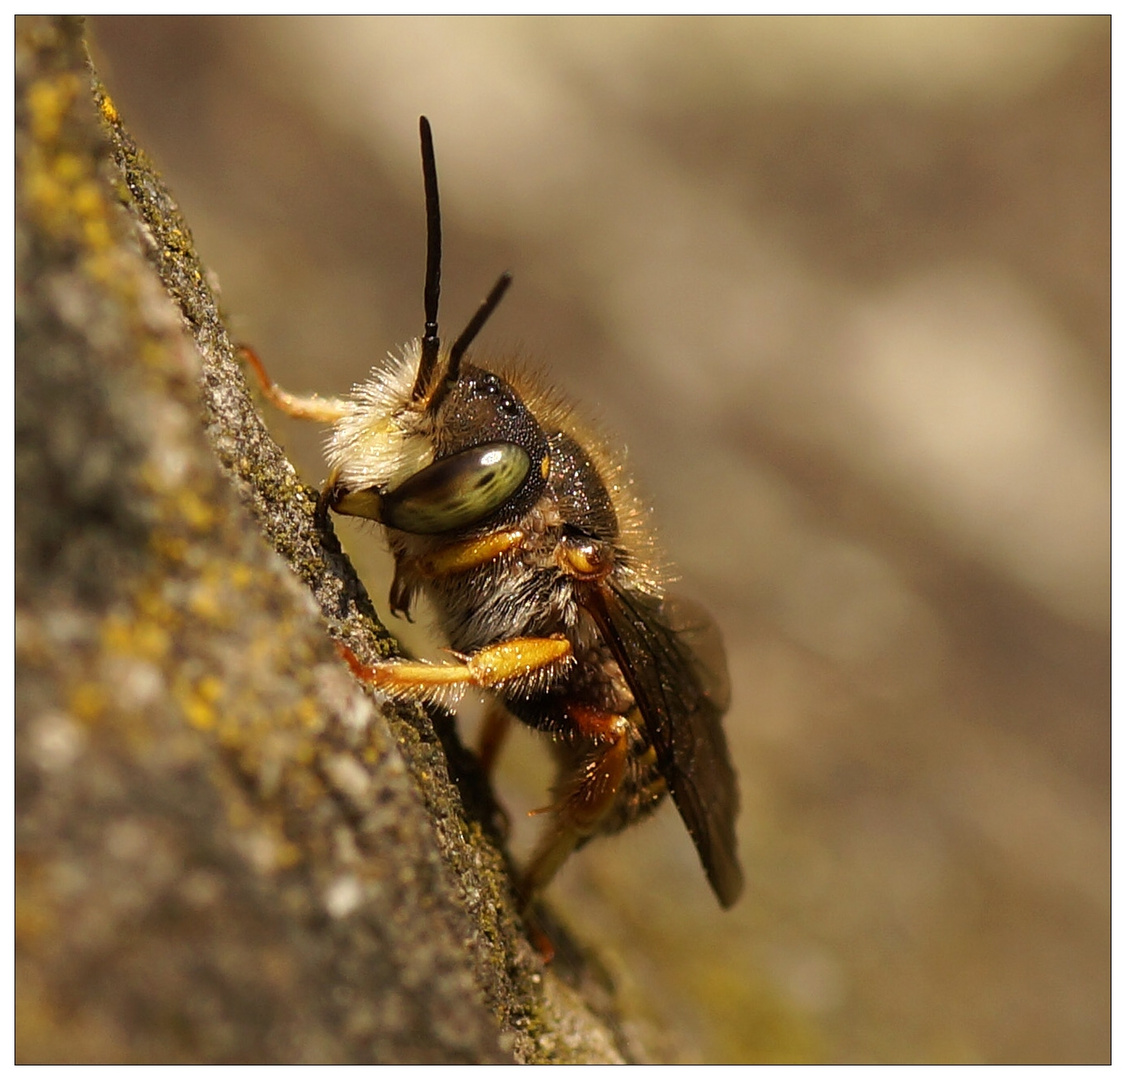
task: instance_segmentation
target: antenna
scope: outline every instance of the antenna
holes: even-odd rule
[[[455,342],[450,351],[446,380],[447,386],[457,381],[461,358],[485,323],[497,306],[512,282],[512,275],[506,271],[501,275],[489,294]]]
[[[417,400],[423,397],[430,383],[439,352],[438,319],[441,267],[441,224],[438,183],[431,127],[427,118],[423,115],[419,120],[426,212],[427,236],[427,254],[424,289],[424,304],[425,322],[419,367],[411,398]]]
[[[424,289],[425,324],[419,366],[411,396],[413,401],[421,401],[427,397],[439,357],[438,315],[441,267],[441,224],[437,173],[431,128],[427,118],[423,115],[419,121],[427,224],[427,256]],[[511,284],[511,274],[504,272],[450,349],[446,373],[441,385],[434,388],[425,404],[426,410],[433,410],[444,396],[446,388],[457,382],[462,357]]]

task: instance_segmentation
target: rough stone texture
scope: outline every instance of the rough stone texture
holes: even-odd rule
[[[338,394],[421,329],[425,228],[416,125],[423,112],[433,123],[444,204],[443,327],[456,332],[503,268],[515,286],[474,345],[480,357],[523,359],[624,450],[684,589],[713,613],[727,642],[733,705],[725,721],[744,801],[737,830],[749,887],[735,910],[719,913],[675,808],[570,858],[547,896],[612,965],[620,996],[669,1038],[661,1058],[719,1062],[1110,1061],[1112,1042],[1110,518],[1112,29],[1110,18],[516,19],[507,20],[176,17],[92,18],[87,34],[115,103],[188,214],[197,248],[219,274],[229,321],[289,390]],[[513,852],[532,848],[550,769],[535,734],[516,731],[500,761],[494,790],[511,813]],[[333,522],[383,617],[389,573],[371,529]],[[323,476],[321,430],[262,410],[306,483]]]
[[[514,912],[507,868],[490,827],[495,807],[446,719],[412,711],[384,717],[350,677],[331,645],[335,635],[364,659],[394,648],[327,524],[316,522],[313,502],[255,412],[187,226],[87,64],[80,22],[36,17],[17,21],[16,647],[16,1046],[18,1061],[331,1062],[614,1061],[635,1055],[614,1018],[609,982],[544,915],[560,957],[546,969]]]

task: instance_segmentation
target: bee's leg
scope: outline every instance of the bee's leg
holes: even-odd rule
[[[415,575],[432,579],[465,572],[485,564],[524,544],[528,536],[523,529],[500,529],[481,537],[455,541],[409,561],[410,570]]]
[[[631,726],[625,717],[584,708],[570,710],[572,718],[583,735],[595,744],[593,750],[570,776],[562,778],[557,788],[558,801],[546,809],[553,814],[551,823],[540,840],[523,875],[521,892],[526,904],[547,885],[570,853],[583,841],[597,831],[600,823],[614,804],[622,784],[628,760]]]
[[[481,727],[477,748],[477,756],[481,769],[487,776],[491,776],[504,741],[510,729],[512,721],[512,714],[497,701],[493,700],[489,702]]]
[[[281,412],[298,419],[306,419],[328,424],[337,422],[348,410],[348,401],[336,398],[322,398],[316,395],[301,398],[278,387],[269,376],[260,358],[249,346],[240,345],[237,350],[240,357],[253,370],[265,398]]]
[[[420,579],[432,580],[473,570],[521,546],[526,541],[526,533],[519,529],[500,529],[482,536],[459,540],[436,547],[424,555],[409,557],[400,552],[396,554],[396,567],[388,604],[393,615],[406,617],[411,622],[410,610],[414,594],[418,590]]]
[[[494,769],[503,743],[511,727],[513,720],[512,714],[495,698],[488,702],[478,738],[476,752],[479,765],[486,778],[491,782]],[[497,803],[493,821],[503,839],[508,837],[511,827],[511,820],[505,808]]]
[[[362,664],[345,646],[340,649],[356,677],[362,681],[391,694],[424,694],[448,687],[458,688],[469,686],[489,688],[504,682],[537,673],[555,664],[566,663],[572,656],[572,646],[566,638],[560,636],[544,638],[514,638],[483,648],[452,663],[432,663],[395,659],[368,665]]]

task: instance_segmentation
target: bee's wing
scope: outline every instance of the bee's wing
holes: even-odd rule
[[[606,581],[589,587],[581,602],[592,615],[631,689],[675,802],[696,847],[709,880],[723,907],[731,907],[743,889],[743,875],[737,858],[734,826],[738,805],[737,784],[720,719],[727,706],[726,662],[718,633],[708,615],[683,603],[659,598]]]

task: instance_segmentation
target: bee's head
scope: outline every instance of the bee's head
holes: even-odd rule
[[[328,505],[339,513],[369,518],[404,532],[429,535],[466,533],[515,521],[529,510],[543,492],[550,465],[547,436],[511,385],[500,376],[462,361],[467,350],[508,289],[512,276],[503,273],[471,320],[449,349],[443,350],[438,333],[441,250],[441,231],[436,167],[430,125],[424,116],[420,121],[427,220],[427,263],[424,293],[425,327],[421,341],[404,355],[402,364],[394,371],[380,375],[357,392],[355,413],[340,421],[328,448],[333,464]]]

